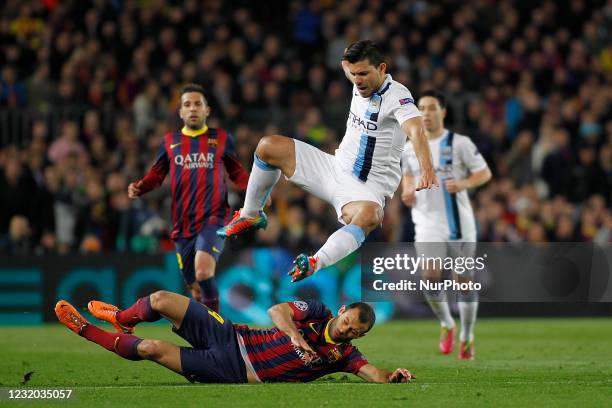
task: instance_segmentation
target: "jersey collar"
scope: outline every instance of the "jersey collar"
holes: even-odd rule
[[[324,330],[324,337],[326,342],[330,344],[340,344],[334,341],[333,341],[329,333],[329,330],[330,324],[333,319],[330,319],[327,324]]]
[[[444,128],[444,130],[441,134],[441,135],[435,138],[431,139],[429,139],[429,141],[434,142],[442,140],[447,136],[449,132],[448,129]]]
[[[204,134],[208,131],[208,127],[209,126],[205,125],[203,127],[197,130],[192,130],[185,126],[182,128],[181,132],[186,136],[192,137],[196,137]]]
[[[383,82],[377,91],[372,94],[376,94],[381,95],[383,94],[389,89],[391,82],[392,78],[390,74],[386,74],[385,80]]]

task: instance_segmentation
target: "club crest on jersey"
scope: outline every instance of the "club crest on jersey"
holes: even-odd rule
[[[379,95],[375,94],[371,97],[367,111],[372,114],[374,113],[378,113],[380,110],[382,99],[383,98]]]
[[[369,105],[365,114],[366,119],[373,122],[377,122],[381,106],[382,98],[379,94],[373,94],[370,99]]]
[[[327,357],[330,362],[335,362],[341,359],[342,355],[342,354],[338,348],[337,347],[333,347],[335,348],[330,349],[327,354]]]
[[[434,170],[438,176],[442,179],[452,178],[453,176],[453,166],[450,164],[445,164],[434,168]]]
[[[293,303],[296,308],[301,311],[305,311],[308,309],[308,305],[306,302],[302,301],[294,301]]]
[[[441,147],[440,156],[443,160],[445,160],[450,161],[452,158],[452,148],[449,146],[443,146],[445,147]]]
[[[174,157],[174,162],[177,166],[181,166],[185,169],[196,169],[203,168],[212,169],[214,166],[214,153],[189,153],[191,154],[183,155],[179,154]]]

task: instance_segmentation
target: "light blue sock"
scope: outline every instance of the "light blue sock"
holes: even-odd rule
[[[281,174],[281,170],[262,161],[257,155],[254,155],[254,163],[250,175],[247,188],[244,205],[241,211],[241,216],[248,217],[256,217],[263,208],[274,186],[279,179]]]
[[[361,227],[351,224],[343,227],[333,233],[315,255],[318,259],[316,271],[327,266],[334,264],[359,248],[365,239],[365,232]]]

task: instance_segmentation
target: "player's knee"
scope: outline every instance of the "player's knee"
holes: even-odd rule
[[[208,268],[197,268],[195,271],[195,275],[196,281],[200,281],[208,279],[214,277],[214,269]]]
[[[378,211],[378,207],[367,207],[360,210],[357,216],[353,218],[352,223],[357,225],[361,227],[366,233],[366,234],[377,228],[382,222],[382,211]]]
[[[151,306],[153,310],[158,311],[163,310],[164,306],[167,302],[170,294],[170,292],[162,290],[155,292],[150,295],[150,300]]]
[[[279,147],[281,150],[286,138],[282,136],[274,135],[268,135],[261,138],[257,146],[256,151],[257,156],[263,161],[269,164],[277,159],[279,151]]]
[[[155,360],[160,358],[163,354],[163,343],[159,340],[150,340],[146,339],[141,341],[138,345],[137,349],[138,353],[142,358],[151,360]]]

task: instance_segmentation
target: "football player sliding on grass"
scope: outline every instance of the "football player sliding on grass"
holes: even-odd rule
[[[315,300],[286,302],[272,306],[268,312],[275,326],[268,329],[254,329],[244,325],[234,324],[206,306],[179,294],[165,291],[159,291],[140,299],[132,306],[124,310],[100,301],[90,301],[87,308],[97,318],[111,323],[119,332],[108,332],[88,322],[74,307],[64,300],[58,302],[54,310],[60,322],[79,335],[128,360],[151,360],[186,377],[190,382],[223,383],[271,382],[307,382],[335,372],[350,372],[369,382],[388,383],[409,381],[416,377],[403,367],[391,372],[373,366],[350,341],[362,337],[374,326],[375,314],[368,304],[360,302],[341,307],[335,317],[325,305]],[[169,320],[173,331],[193,346],[184,347],[160,340],[142,339],[132,334],[137,323],[158,321],[162,318]]]

